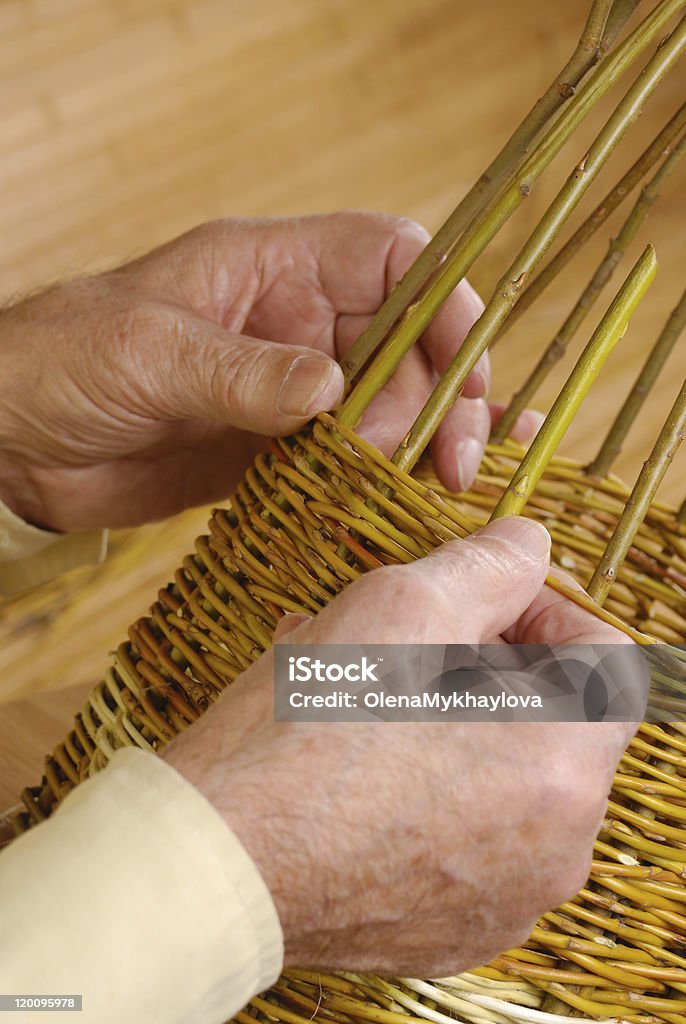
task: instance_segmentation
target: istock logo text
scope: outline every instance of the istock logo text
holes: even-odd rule
[[[379,666],[378,661],[371,662],[364,656],[361,663],[350,663],[345,665],[337,663],[328,663],[318,659],[314,660],[306,656],[296,658],[289,656],[289,681],[303,683],[312,681],[337,683],[344,679],[349,682],[380,682],[376,673]]]

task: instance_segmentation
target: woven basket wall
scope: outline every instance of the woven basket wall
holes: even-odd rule
[[[411,562],[446,540],[463,536],[484,523],[523,452],[513,443],[489,448],[475,486],[467,495],[450,495],[437,481],[427,460],[409,477],[329,416],[321,416],[306,433],[272,443],[270,454],[258,457],[227,509],[215,510],[208,529],[146,617],[135,624],[67,736],[48,759],[42,783],[23,792],[24,807],[13,819],[18,834],[50,815],[73,786],[105,766],[115,749],[127,744],[158,751],[206,710],[230,682],[269,646],[275,625],[285,611],[314,613],[360,574],[386,564]],[[686,727],[643,725],[619,766],[588,883],[576,898],[541,919],[525,947],[505,953],[490,965],[437,983],[291,971],[235,1018],[242,1023],[278,1021],[305,1024],[310,1020],[402,1024],[414,1020],[491,1022],[560,1020],[563,1016],[617,1017],[641,1024],[657,1021],[686,1024],[686,759]],[[670,507],[655,503],[640,530],[605,607],[659,640],[686,642],[686,531]],[[590,480],[576,461],[555,457],[526,510],[548,527],[553,539],[553,560],[586,584],[630,492],[618,479]]]

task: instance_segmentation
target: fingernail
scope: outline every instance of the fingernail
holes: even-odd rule
[[[585,592],[583,586],[568,572],[555,566],[550,566],[550,574],[556,578],[562,583],[570,589],[576,591]]]
[[[337,365],[328,357],[312,355],[297,357],[291,364],[281,385],[276,402],[277,413],[288,416],[307,416],[323,410],[334,404],[339,388],[333,389],[328,386],[338,378]],[[330,405],[325,399],[330,398]]]
[[[490,361],[486,353],[478,362],[473,372],[481,382],[482,393],[476,397],[488,397],[490,390],[491,377],[490,368]]]
[[[471,397],[480,398],[486,398],[488,395],[490,387],[490,382],[486,374],[480,369],[473,371],[476,384],[474,391],[477,392]]]
[[[456,455],[459,481],[462,490],[468,490],[474,482],[483,456],[483,448],[476,439],[470,438],[460,442],[457,446]]]
[[[520,550],[524,554],[537,562],[549,559],[551,543],[550,535],[544,526],[530,519],[520,516],[511,516],[496,520],[485,527],[480,532],[491,536],[495,536]]]

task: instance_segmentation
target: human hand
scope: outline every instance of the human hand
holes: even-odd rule
[[[57,530],[133,525],[167,516],[184,507],[225,498],[264,443],[259,435],[284,435],[299,429],[314,413],[334,407],[342,395],[342,375],[337,363],[428,239],[428,233],[412,222],[374,214],[344,213],[317,217],[274,220],[227,220],[207,224],[119,270],[66,283],[8,309],[0,315],[0,497],[26,520]],[[395,448],[427,398],[437,373],[444,369],[483,307],[476,293],[463,281],[364,419],[360,431],[388,454]],[[449,487],[471,484],[489,432],[487,358],[482,359],[471,375],[459,400],[438,432],[433,450],[438,472]],[[519,433],[530,434],[533,426],[524,420]]]
[[[435,977],[477,966],[525,939],[539,915],[574,895],[585,882],[616,764],[637,726],[629,724],[380,723],[296,724],[273,722],[273,663],[269,652],[229,688],[207,714],[172,743],[162,755],[205,794],[237,834],[257,864],[275,900],[285,935],[287,965]],[[288,615],[277,630],[276,642],[323,643],[630,643],[625,636],[542,585],[549,567],[549,536],[541,526],[524,519],[503,519],[410,565],[382,568],[355,581],[314,619]]]

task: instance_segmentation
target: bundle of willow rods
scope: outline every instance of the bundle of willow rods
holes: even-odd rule
[[[537,274],[549,248],[653,92],[686,50],[686,0],[657,1],[630,33],[624,31],[640,0],[594,0],[578,46],[568,63],[395,289],[343,361],[348,393],[336,415],[321,415],[297,436],[274,441],[248,472],[228,507],[214,511],[208,529],[145,617],[136,622],[67,736],[48,758],[42,783],[25,790],[12,818],[16,835],[48,817],[75,785],[105,766],[117,748],[132,744],[156,752],[199,717],[231,682],[269,647],[275,626],[286,611],[316,613],[351,581],[376,567],[418,559],[446,540],[464,537],[494,516],[522,513],[545,523],[553,539],[553,559],[588,589],[580,593],[551,577],[548,584],[659,653],[657,676],[663,683],[652,707],[663,723],[642,725],[618,768],[587,884],[575,898],[542,917],[524,947],[502,953],[492,964],[437,982],[292,970],[235,1017],[240,1022],[411,1024],[411,1020],[555,1023],[568,1016],[686,1024],[686,727],[683,723],[684,654],[672,645],[686,644],[686,513],[655,500],[656,491],[683,434],[686,417],[686,384],[681,390],[633,488],[611,475],[612,462],[686,322],[686,291],[680,298],[591,465],[555,455],[557,446],[609,354],[621,339],[656,270],[655,253],[648,245],[618,291],[573,368],[529,450],[507,439],[509,429],[570,343],[686,149],[686,101],[569,240]],[[647,62],[618,104],[496,286],[482,314],[391,460],[354,433],[359,419],[452,291],[596,104],[642,56]],[[573,310],[515,396],[494,433],[474,486],[467,494],[450,494],[438,483],[425,448],[482,354],[535,299],[639,184],[641,193]]]

